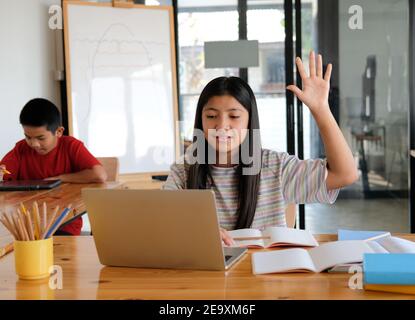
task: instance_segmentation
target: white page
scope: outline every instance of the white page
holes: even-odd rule
[[[365,241],[359,240],[350,240],[346,241],[339,241],[326,243],[319,246],[308,251],[311,258],[316,268],[316,272],[320,272],[332,267],[338,264],[355,263],[362,262],[364,253],[373,253],[374,251]]]
[[[352,265],[362,265],[362,263],[347,263],[345,264],[340,264],[336,265],[332,268],[327,271],[330,272],[343,272],[347,273]],[[388,251],[378,243],[375,241],[367,241],[367,243],[375,253],[388,253]]]
[[[262,237],[263,235],[260,230],[256,229],[248,228],[244,228],[246,229],[241,229],[229,231],[228,232],[232,238],[254,237]],[[264,247],[265,245],[263,240],[259,239],[260,240],[247,240],[235,241],[235,246],[239,247],[252,246],[257,246]]]
[[[396,237],[385,237],[387,238],[382,238],[376,241],[382,246],[389,252],[392,253],[415,253],[415,242],[414,242],[404,239]]]
[[[348,264],[340,264],[336,265],[332,268],[328,269],[328,272],[331,273],[348,273],[351,267],[355,266],[359,266],[361,267],[364,265],[361,263],[352,263]]]
[[[367,244],[372,248],[375,253],[389,253],[389,251],[387,250],[381,245],[376,241],[367,241]]]
[[[315,272],[315,267],[309,255],[305,249],[288,249],[284,250],[281,250],[264,252],[252,253],[252,268],[254,274],[278,273],[285,272],[291,272],[301,270],[307,270]]]
[[[281,227],[269,227],[264,230],[263,233],[264,236],[270,236],[269,241],[268,239],[264,240],[265,245],[268,246],[273,243],[286,243],[295,245],[300,246],[318,246],[318,243],[310,232],[306,230],[300,230],[291,228]]]

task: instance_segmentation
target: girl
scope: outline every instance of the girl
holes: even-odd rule
[[[183,163],[174,163],[163,189],[212,189],[215,193],[217,210],[222,239],[226,245],[232,245],[233,241],[226,230],[245,228],[254,228],[263,229],[269,226],[286,226],[285,217],[285,206],[289,203],[333,203],[336,199],[340,188],[353,183],[358,179],[358,174],[351,151],[329,108],[328,101],[329,87],[332,65],[328,65],[326,73],[323,78],[323,67],[322,58],[319,54],[316,61],[315,54],[311,51],[308,77],[300,58],[295,59],[302,81],[302,90],[292,84],[286,88],[291,91],[308,107],[319,128],[325,148],[327,159],[301,160],[286,153],[262,149],[259,134],[259,120],[255,97],[250,87],[238,77],[221,77],[213,80],[203,89],[198,102],[195,119],[193,146],[197,147],[186,153]],[[240,158],[246,149],[255,161],[255,150],[259,150],[259,170],[253,170],[248,174],[243,170],[256,167],[251,163],[246,164]],[[213,149],[215,154],[213,164],[209,156]],[[190,156],[197,156],[197,161],[190,161]],[[202,132],[202,139],[197,139],[198,132]]]

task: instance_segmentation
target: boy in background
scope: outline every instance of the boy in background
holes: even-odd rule
[[[96,158],[89,152],[81,141],[69,136],[63,136],[64,129],[61,124],[61,117],[58,108],[51,102],[45,99],[36,98],[30,101],[25,105],[20,114],[20,122],[23,128],[25,139],[17,142],[15,146],[0,162],[0,180],[36,180],[45,179],[50,180],[59,179],[63,182],[76,183],[102,183],[106,181],[107,177],[105,170]],[[80,217],[69,224],[59,229],[56,234],[67,235],[79,235],[82,228],[82,218]]]

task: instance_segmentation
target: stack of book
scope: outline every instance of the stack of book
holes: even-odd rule
[[[392,253],[388,254],[380,253],[369,253],[364,255],[363,263],[364,281],[364,286],[365,290],[402,293],[411,294],[415,294],[415,254],[411,253],[404,253],[400,254]]]

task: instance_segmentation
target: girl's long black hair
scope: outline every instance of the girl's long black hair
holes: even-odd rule
[[[259,161],[262,161],[261,151],[262,153],[261,142],[259,132],[259,119],[256,101],[253,91],[247,83],[238,77],[219,77],[209,82],[203,90],[199,98],[196,111],[194,129],[203,131],[202,118],[202,111],[204,107],[213,96],[220,96],[229,95],[236,99],[249,113],[248,134],[239,148],[239,164],[237,168],[239,196],[238,218],[237,220],[236,229],[251,227],[255,214],[258,196],[260,180],[260,173],[261,163],[259,163],[259,169],[257,173],[248,175],[243,173],[243,168],[249,168],[253,164],[244,164],[241,160],[241,148],[248,148],[244,150],[249,150],[249,156],[255,158],[254,151],[259,149]],[[213,182],[208,162],[208,149],[210,147],[207,141],[204,141],[205,151],[205,161],[201,163],[190,164],[187,182],[187,189],[206,189],[208,176]],[[193,143],[197,143],[198,139],[194,133]],[[254,131],[256,128],[256,133],[254,139]]]

